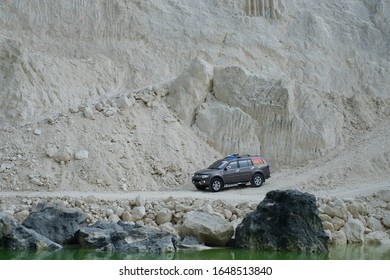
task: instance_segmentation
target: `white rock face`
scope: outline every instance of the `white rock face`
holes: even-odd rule
[[[213,103],[208,103],[198,112],[196,119],[195,128],[205,135],[207,143],[223,154],[237,153],[244,154],[260,154],[260,142],[257,136],[257,121],[244,112],[240,108],[234,107],[230,107],[225,104],[218,102],[211,102]]]
[[[2,59],[5,63],[1,70],[3,77],[1,85],[6,94],[1,95],[1,124],[6,126],[26,122],[69,107],[105,96],[112,96],[125,89],[140,87],[169,79],[181,73],[187,63],[195,57],[201,57],[213,65],[239,65],[276,78],[283,76],[290,80],[308,85],[316,92],[329,94],[338,93],[346,96],[371,94],[384,97],[388,96],[389,68],[387,42],[390,8],[386,1],[376,0],[372,3],[366,0],[345,0],[341,6],[337,0],[309,4],[306,0],[293,1],[277,0],[165,1],[153,0],[141,3],[116,1],[105,3],[97,1],[74,1],[58,0],[58,5],[52,5],[52,0],[34,0],[27,3],[20,1],[12,1],[4,4],[0,13]],[[167,21],[167,11],[174,16]],[[193,29],[202,22],[202,29]]]
[[[246,13],[250,16],[259,16],[267,18],[276,19],[281,19],[283,15],[284,10],[283,1],[279,0],[246,0],[245,2]]]
[[[212,90],[213,66],[201,59],[194,59],[188,66],[169,86],[169,95],[166,99],[172,110],[175,111],[185,124],[190,125],[194,122],[194,118],[200,105],[204,102],[208,93]]]
[[[350,140],[360,133],[365,133],[390,118],[390,55],[388,45],[390,4],[383,0],[308,1],[262,0],[89,1],[47,0],[15,1],[1,3],[0,16],[0,144],[1,163],[7,162],[6,155],[22,150],[31,161],[14,161],[19,171],[8,178],[4,188],[18,190],[30,184],[27,177],[32,168],[41,174],[51,172],[56,175],[44,187],[63,190],[81,183],[88,189],[101,188],[116,190],[123,185],[119,178],[127,178],[128,190],[158,190],[181,186],[188,181],[191,173],[206,166],[222,153],[263,153],[274,168],[303,164],[330,154],[348,146]],[[56,156],[51,150],[46,154],[62,163],[70,162],[65,166],[51,166],[51,162],[45,162],[43,147],[54,146],[60,150],[64,143],[69,144],[72,152],[83,146],[94,156],[94,166],[85,166],[81,174],[78,161],[71,161],[67,152]],[[373,158],[369,152],[363,157],[372,165],[370,176],[388,174],[389,146],[386,141]],[[19,127],[30,123],[44,132],[33,139],[25,137]],[[332,178],[362,174],[367,168],[344,169],[338,174],[331,174]],[[13,170],[0,167],[2,175]],[[3,129],[11,129],[13,134],[3,133]],[[103,183],[95,184],[100,177]]]
[[[216,98],[230,105],[238,107],[256,121],[257,125],[252,128],[256,133],[263,148],[262,152],[266,154],[273,163],[284,163],[303,162],[322,155],[343,143],[342,130],[344,120],[337,108],[327,97],[320,94],[305,86],[286,79],[281,76],[277,77],[267,77],[250,73],[239,67],[220,67],[215,69],[214,89]]]

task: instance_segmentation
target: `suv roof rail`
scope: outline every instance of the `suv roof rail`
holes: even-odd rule
[[[244,155],[236,154],[230,154],[226,156],[225,159],[232,159],[246,157],[251,157],[251,155],[249,154]]]
[[[266,158],[262,155],[252,155],[248,154],[244,155],[241,155],[237,153],[238,154],[229,154],[224,157],[224,159],[232,159],[246,157],[258,157],[264,159]]]
[[[239,154],[230,154],[225,157],[227,159],[232,159],[240,157],[239,156]]]

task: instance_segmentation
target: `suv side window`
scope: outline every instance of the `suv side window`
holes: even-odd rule
[[[238,167],[238,162],[236,161],[232,161],[234,162],[229,163],[227,167],[229,169],[237,169]]]
[[[251,166],[252,166],[252,164],[251,160],[239,160],[239,164],[240,168]]]

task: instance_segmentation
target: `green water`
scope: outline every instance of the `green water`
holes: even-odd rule
[[[56,252],[44,252],[16,251],[0,250],[0,260],[126,260],[130,259],[139,260],[229,260],[329,260],[390,260],[390,246],[347,245],[349,246],[336,246],[330,247],[328,253],[319,255],[315,254],[308,254],[285,252],[252,251],[227,248],[219,249],[213,249],[201,251],[193,250],[181,250],[175,253],[157,254],[132,254],[117,252],[100,252],[73,247],[65,248]]]

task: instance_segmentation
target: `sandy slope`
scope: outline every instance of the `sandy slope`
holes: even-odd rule
[[[234,202],[247,201],[260,202],[268,191],[280,189],[296,189],[312,193],[319,197],[339,197],[348,199],[369,195],[385,190],[390,190],[390,121],[384,121],[371,130],[358,136],[354,141],[338,154],[327,156],[320,160],[301,167],[297,169],[280,171],[272,174],[272,178],[267,181],[261,188],[243,187],[227,188],[217,194],[207,191],[198,191],[188,182],[175,190],[118,192],[112,191],[105,192],[97,191],[85,191],[72,189],[60,191],[8,192],[1,192],[0,197],[28,196],[57,197],[67,196],[82,197],[93,196],[103,199],[133,199],[140,194],[149,200],[166,198],[170,197],[177,198],[184,198],[188,197],[215,200],[219,199]]]

